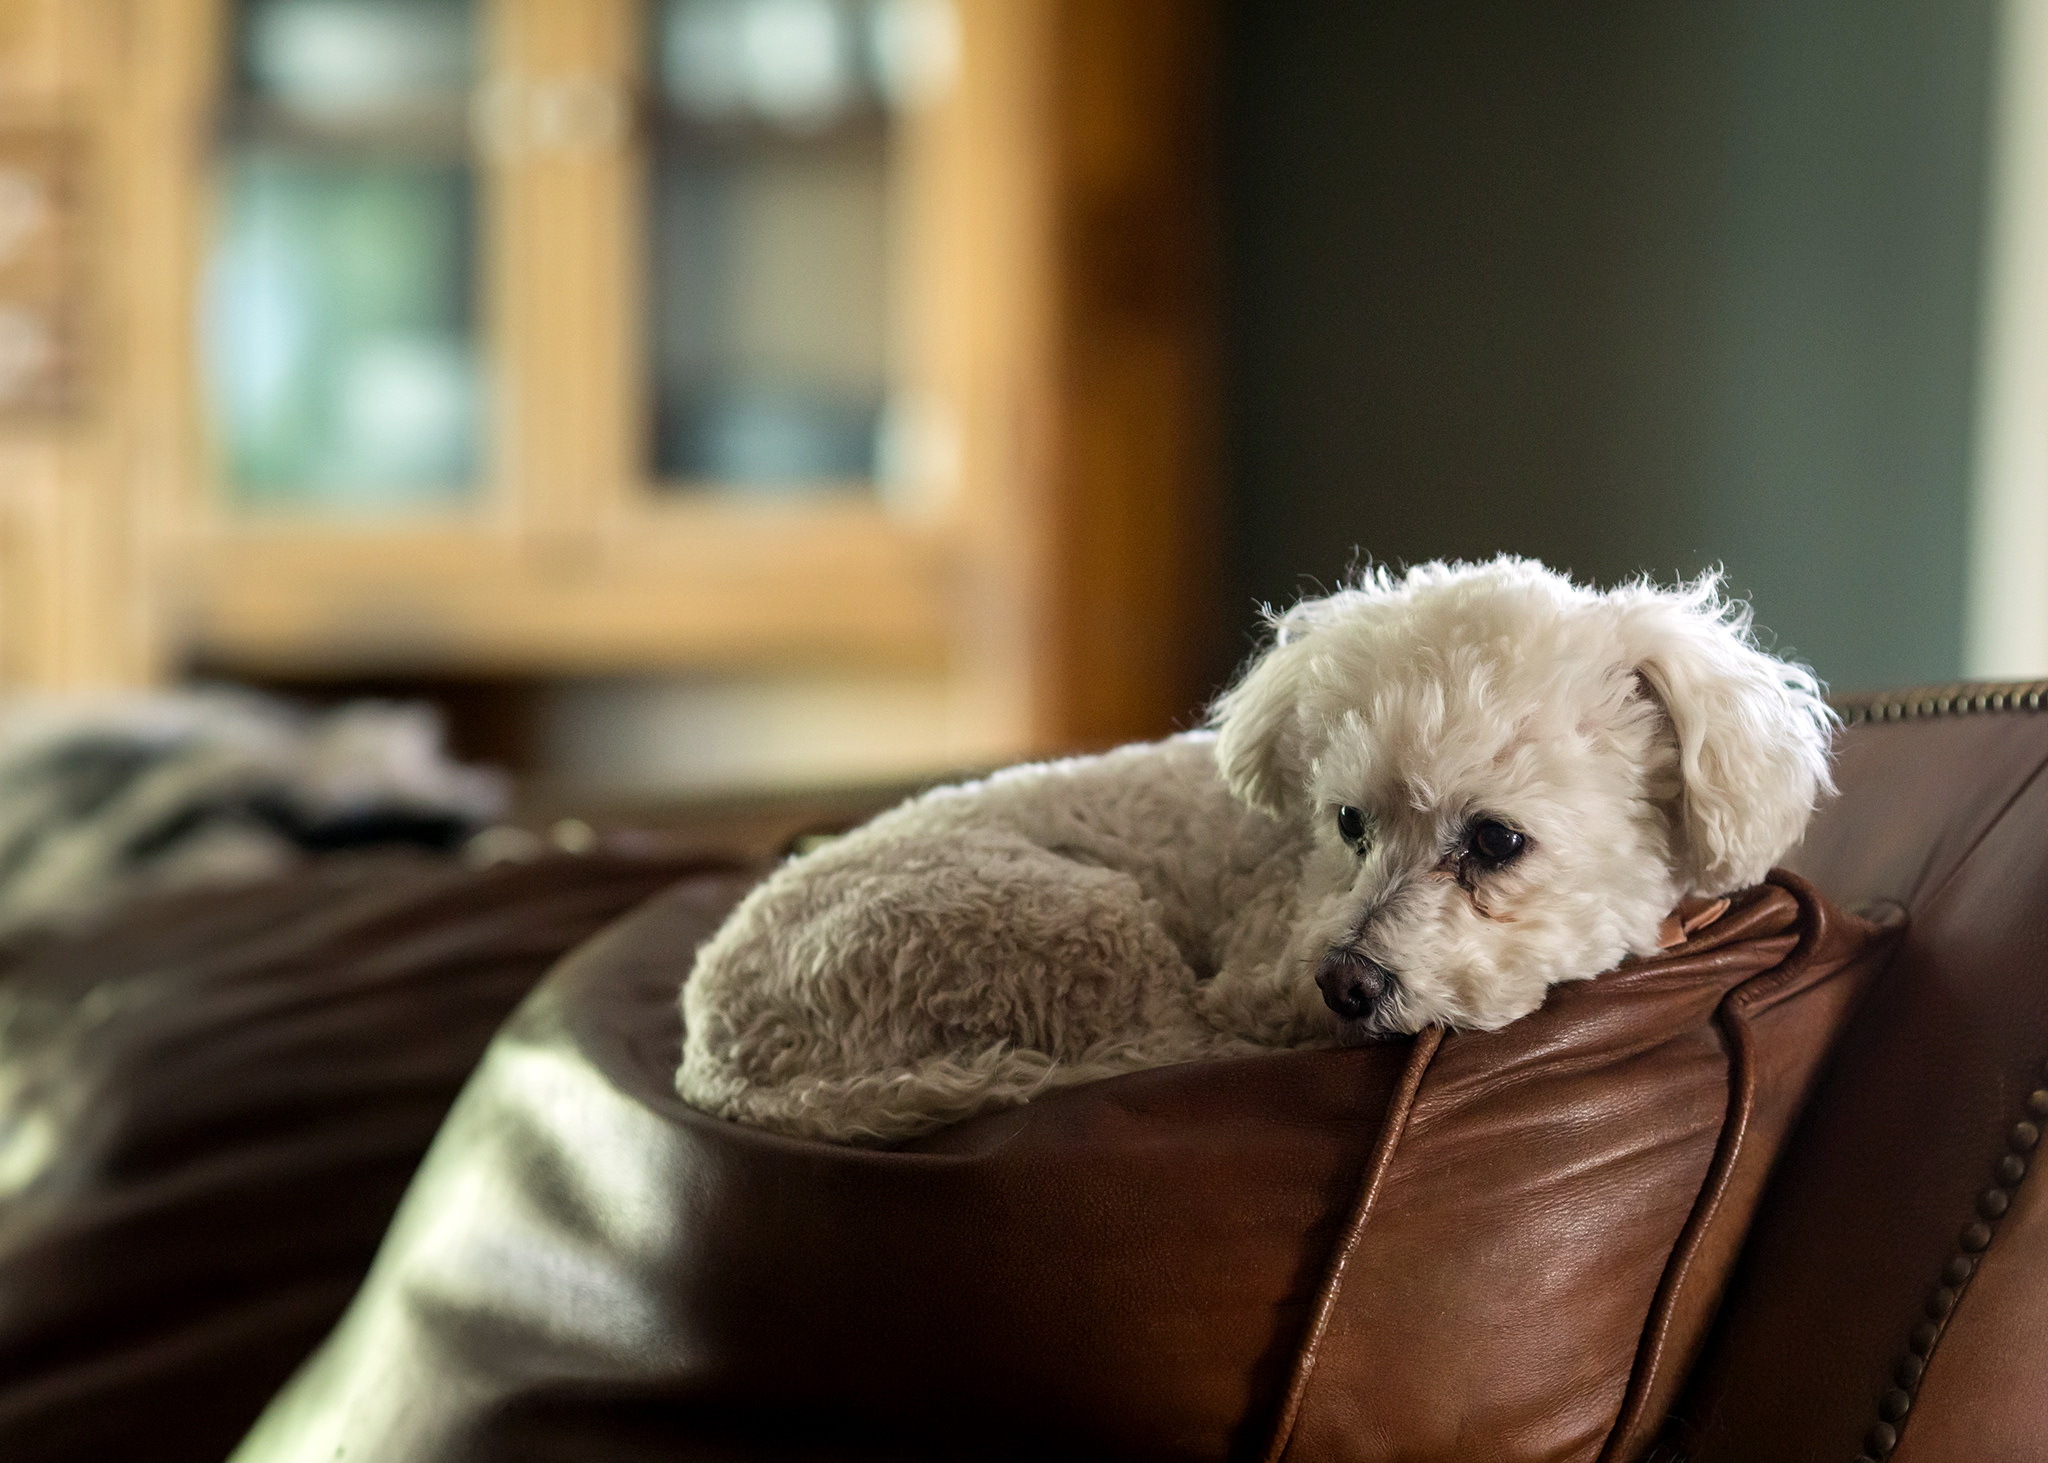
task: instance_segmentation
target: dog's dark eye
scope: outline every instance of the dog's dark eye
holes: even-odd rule
[[[1484,865],[1492,867],[1503,866],[1521,854],[1527,843],[1525,835],[1495,819],[1482,819],[1472,826],[1468,835],[1468,847],[1474,858]]]
[[[1366,830],[1365,818],[1361,810],[1354,806],[1346,805],[1338,807],[1336,815],[1337,826],[1341,837],[1348,843],[1356,845],[1363,840]]]

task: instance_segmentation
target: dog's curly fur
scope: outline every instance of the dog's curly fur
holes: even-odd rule
[[[1550,986],[1656,950],[1663,919],[1685,895],[1714,895],[1754,884],[1797,839],[1828,780],[1831,716],[1810,673],[1756,648],[1745,609],[1724,601],[1712,576],[1675,590],[1639,583],[1597,593],[1527,560],[1368,573],[1353,587],[1279,615],[1274,643],[1214,706],[1214,729],[931,791],[775,872],[701,949],[682,996],[686,1032],[678,1091],[704,1110],[796,1135],[854,1142],[896,1141],[1055,1087],[1203,1056],[1410,1033],[1432,1024],[1492,1030],[1538,1007]]]

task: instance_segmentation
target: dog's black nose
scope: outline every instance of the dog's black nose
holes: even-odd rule
[[[1316,979],[1327,1005],[1334,1013],[1348,1020],[1362,1019],[1388,996],[1395,984],[1395,976],[1383,966],[1354,951],[1333,949],[1322,961]]]

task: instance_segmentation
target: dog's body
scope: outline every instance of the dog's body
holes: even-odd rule
[[[1064,1084],[1246,1047],[1335,1037],[1316,988],[1279,971],[1309,842],[1302,829],[1245,807],[1224,786],[1207,733],[1088,758],[1012,769],[979,783],[932,791],[777,871],[703,950],[685,994],[687,1040],[682,1095],[710,1111],[794,1133],[833,1138],[903,1136]]]
[[[1216,731],[1003,773],[916,799],[771,875],[702,950],[683,994],[686,1037],[678,1090],[697,1107],[792,1134],[849,1141],[897,1140],[1057,1086],[1208,1055],[1409,1033],[1431,1024],[1492,1029],[1535,1008],[1555,981],[1588,977],[1656,947],[1664,919],[1681,898],[1753,884],[1797,838],[1825,781],[1829,717],[1807,672],[1762,654],[1708,585],[1677,593],[1636,586],[1597,595],[1523,560],[1479,566],[1428,566],[1298,606],[1279,622],[1279,640],[1217,705]]]

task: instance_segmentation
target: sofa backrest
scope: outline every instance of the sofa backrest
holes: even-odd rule
[[[1843,905],[1895,900],[1911,920],[1897,954],[1868,990],[1779,1168],[1669,1450],[1690,1463],[1802,1463],[1811,1459],[1981,1460],[2048,1456],[2048,1179],[2023,1181],[2048,1113],[2048,683],[1902,693],[1848,708],[1838,767],[1841,794],[1825,807],[1791,865]]]

